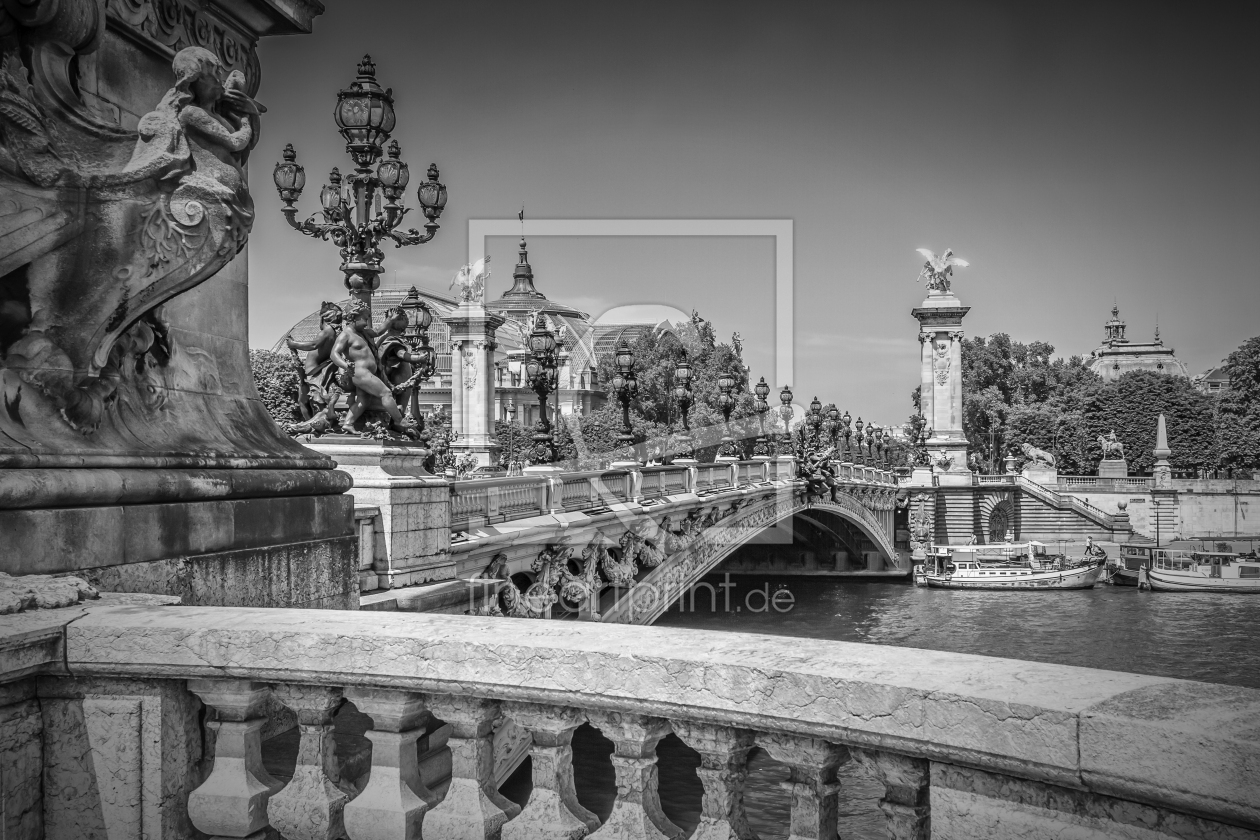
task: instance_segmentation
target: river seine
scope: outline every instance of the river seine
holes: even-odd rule
[[[674,607],[657,622],[657,626],[760,633],[921,648],[1031,660],[1237,685],[1260,689],[1260,596],[1144,593],[1129,587],[1101,586],[1085,591],[1021,593],[929,590],[902,583],[798,577],[730,576],[730,612],[711,610],[707,593],[698,596],[694,611]],[[695,772],[699,758],[672,735],[659,746],[661,800],[667,815],[690,834],[698,819],[701,788]],[[787,771],[758,750],[751,758],[747,798],[751,822],[763,840],[786,837],[788,802],[781,786]],[[603,819],[611,809],[615,786],[608,758],[612,745],[587,726],[575,735],[575,767],[580,800]],[[848,840],[887,837],[876,802],[883,793],[879,785],[846,764],[842,769],[840,836]],[[781,588],[791,593],[792,603],[787,611],[763,610],[764,594],[749,595],[754,589],[772,595]],[[778,597],[780,608],[788,604],[786,596]]]

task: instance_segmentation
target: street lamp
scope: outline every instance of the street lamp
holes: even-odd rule
[[[410,411],[418,432],[423,432],[424,426],[423,418],[419,410],[419,384],[431,378],[436,368],[436,354],[429,344],[428,330],[433,320],[433,312],[421,298],[416,287],[412,285],[400,306],[407,318],[407,325],[404,330],[404,340],[410,352],[408,360],[411,364],[413,372],[404,385],[404,389],[410,389]]]
[[[863,432],[864,424],[859,415],[854,424],[855,434],[855,438],[858,450],[858,456],[854,463],[865,466],[866,462],[866,455]]]
[[[693,456],[692,440],[689,425],[688,412],[694,401],[690,384],[693,377],[693,370],[687,359],[686,351],[683,350],[674,370],[674,394],[680,410],[682,422],[682,434],[677,437],[677,457],[690,460]]]
[[[320,194],[323,222],[310,218],[298,223],[296,203],[305,185],[305,174],[291,143],[286,145],[272,175],[283,206],[281,210],[290,226],[305,235],[332,241],[340,250],[345,284],[351,295],[370,308],[372,293],[379,287],[383,256],[381,245],[391,239],[397,248],[431,241],[439,227],[437,223],[447,201],[447,188],[439,182],[436,165],[429,166],[427,180],[417,189],[417,199],[427,221],[422,235],[415,227],[402,232],[397,230],[408,210],[401,202],[410,178],[407,164],[400,159],[402,149],[392,140],[387,150],[382,148],[396,124],[391,90],[381,88],[375,79],[376,68],[369,55],[358,66],[358,75],[348,88],[340,90],[333,116],[356,168],[344,179],[335,167]]]
[[[718,453],[720,458],[737,458],[735,444],[730,431],[729,422],[730,416],[735,404],[735,399],[733,395],[737,382],[736,378],[729,372],[724,372],[719,375],[717,383],[720,392],[717,401],[719,410],[722,414],[724,419],[724,430]]]
[[[790,424],[793,414],[791,404],[795,396],[789,387],[785,385],[781,390],[779,397],[781,404],[779,410],[784,426],[782,435],[780,439],[780,449],[779,454],[783,456],[792,455],[791,428]]]
[[[832,403],[828,403],[823,410],[823,424],[828,438],[832,447],[836,446],[836,442],[840,427],[840,416],[838,408]]]
[[[514,445],[514,430],[517,408],[513,397],[509,396],[504,409],[508,419],[508,435],[509,435],[507,475],[517,475],[517,468],[516,453]]]
[[[874,434],[875,440],[875,465],[880,468],[886,468],[884,456],[885,452],[884,433],[883,427],[875,426],[875,430]]]
[[[842,446],[843,451],[841,460],[849,463],[853,463],[852,448],[851,438],[852,434],[851,426],[852,416],[846,411],[840,419],[843,425],[842,433],[844,438],[844,442]]]
[[[754,408],[758,415],[760,433],[754,444],[753,453],[755,457],[768,457],[771,453],[766,435],[764,415],[769,409],[767,398],[771,390],[764,377],[760,377],[759,381],[754,388],[755,399]]]
[[[535,315],[533,328],[527,340],[529,351],[525,366],[529,385],[538,397],[540,410],[532,439],[533,443],[529,456],[530,463],[544,465],[554,463],[557,458],[547,400],[548,395],[558,389],[558,343],[555,336],[548,328],[546,316],[540,312]]]
[[[613,377],[612,385],[622,408],[623,431],[617,438],[618,447],[633,447],[634,437],[629,414],[630,404],[638,389],[634,368],[635,357],[633,351],[623,337],[616,349],[615,356],[616,372]],[[630,456],[637,462],[637,455]]]

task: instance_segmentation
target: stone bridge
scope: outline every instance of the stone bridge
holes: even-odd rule
[[[791,546],[803,524],[826,536],[836,548],[830,563],[834,572],[856,563],[860,573],[905,575],[910,570],[893,545],[893,515],[897,490],[895,479],[888,471],[845,464],[837,465],[840,483],[834,498],[808,497],[791,459],[781,459],[619,469],[455,482],[450,485],[451,553],[459,579],[479,575],[511,580],[531,597],[515,605],[511,593],[501,609],[516,614],[547,612],[555,594],[572,607],[578,600],[587,604],[580,610],[605,621],[650,624],[694,584],[714,570],[737,549],[752,542],[770,546]],[[634,594],[632,598],[613,598],[615,589]],[[616,601],[613,609],[601,609],[601,602]]]
[[[847,463],[834,464],[837,485],[834,496],[808,497],[792,457],[618,468],[583,472],[539,472],[516,477],[455,481],[429,475],[406,447],[358,443],[315,446],[353,476],[360,541],[360,585],[363,608],[461,612],[478,609],[477,596],[489,592],[487,585],[468,586],[476,578],[511,579],[521,593],[536,587],[529,603],[513,605],[511,592],[501,607],[506,613],[552,615],[542,589],[587,600],[586,618],[650,624],[690,586],[725,562],[740,546],[752,547],[725,571],[903,576],[909,573],[908,547],[893,544],[897,483],[890,471]],[[610,598],[641,587],[633,606],[606,611]],[[659,594],[659,604],[649,606],[651,592]]]

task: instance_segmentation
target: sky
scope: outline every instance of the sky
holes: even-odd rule
[[[337,91],[353,80],[358,59],[371,52],[381,84],[394,89],[398,139],[416,185],[434,161],[451,195],[436,238],[424,245],[386,252],[384,283],[419,284],[442,291],[466,259],[468,219],[513,219],[523,203],[535,285],[548,296],[599,317],[617,306],[648,314],[699,311],[725,340],[738,331],[752,375],[881,423],[903,423],[919,373],[917,324],[909,312],[924,298],[917,248],[952,249],[972,264],[955,275],[954,289],[971,311],[963,323],[966,333],[1048,341],[1063,355],[1087,353],[1100,343],[1114,301],[1135,339],[1149,339],[1155,326],[1194,374],[1212,366],[1259,329],[1260,72],[1252,59],[1259,15],[1252,4],[1052,3],[419,3],[412,0],[327,0],[312,35],[263,40],[260,100],[269,108],[251,165],[257,213],[250,248],[250,344],[267,348],[322,300],[345,296],[336,248],[288,229],[268,175],[285,142],[293,142],[309,177],[302,215],[314,213],[327,169],[351,165],[331,117]],[[775,240],[771,237],[529,237],[529,219],[788,219],[793,227],[794,371],[790,382],[775,382]],[[510,287],[517,239],[492,237],[489,297]]]

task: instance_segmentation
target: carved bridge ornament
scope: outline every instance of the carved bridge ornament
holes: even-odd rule
[[[168,329],[160,305],[211,278],[245,246],[254,216],[243,169],[258,138],[261,108],[248,94],[258,85],[257,61],[251,41],[194,3],[163,0],[26,0],[0,6],[0,279],[0,466],[86,465],[94,455],[147,457],[156,450],[165,466],[213,464],[212,450],[231,451],[254,416],[219,417],[213,398],[221,390],[215,357]],[[80,96],[74,77],[77,56],[95,51],[106,36],[107,10],[112,27],[171,55],[175,84],[140,121],[138,134],[108,123]],[[257,450],[292,459],[277,436],[254,434]],[[191,426],[200,452],[187,454]]]
[[[757,532],[802,511],[812,509],[831,510],[856,523],[890,558],[897,555],[874,512],[892,511],[896,503],[892,488],[852,485],[833,500],[810,497],[800,487],[749,503],[740,498],[694,509],[685,515],[670,514],[659,524],[645,516],[615,542],[598,529],[577,559],[573,547],[563,541],[546,545],[531,564],[537,579],[523,594],[511,583],[502,588],[499,602],[483,610],[483,614],[538,618],[558,604],[575,612],[584,604],[595,604],[601,591],[608,586],[626,587],[629,593],[599,618],[609,622],[651,623],[691,586]],[[486,570],[485,577],[506,577],[506,557],[498,554]],[[653,570],[636,582],[640,566]]]

